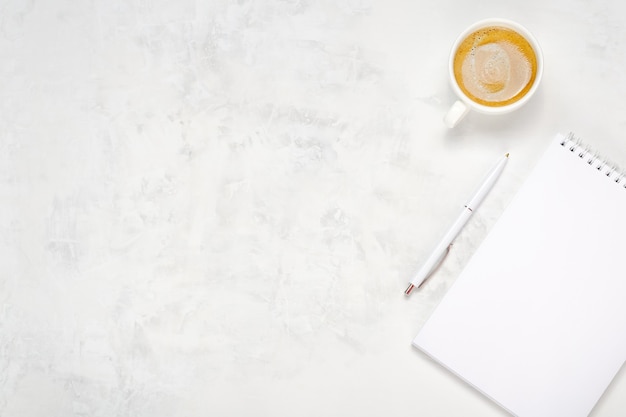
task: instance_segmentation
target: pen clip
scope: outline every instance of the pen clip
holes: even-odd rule
[[[424,279],[417,287],[419,289],[422,287],[439,268],[442,264],[445,259],[448,255],[453,244],[454,243],[450,243],[445,251],[440,258],[437,264],[432,268],[428,274]]]

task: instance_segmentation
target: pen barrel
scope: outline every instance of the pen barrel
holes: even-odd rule
[[[461,213],[447,231],[438,244],[431,253],[426,261],[418,271],[410,283],[417,287],[423,282],[437,265],[445,254],[447,250],[472,215],[472,211],[466,207],[464,207]]]
[[[508,156],[504,156],[487,174],[484,180],[479,187],[475,192],[466,205],[470,210],[475,210],[482,202],[486,196],[493,187],[501,174],[508,160]]]

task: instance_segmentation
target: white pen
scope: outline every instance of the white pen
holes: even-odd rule
[[[484,181],[464,207],[461,213],[432,252],[429,257],[413,278],[409,281],[409,285],[405,291],[406,296],[410,294],[414,287],[421,287],[437,268],[449,250],[454,240],[471,216],[492,188],[503,170],[508,160],[509,152],[489,171]]]

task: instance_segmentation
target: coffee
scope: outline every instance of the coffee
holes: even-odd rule
[[[511,104],[523,97],[531,89],[537,74],[537,59],[534,49],[524,37],[512,29],[498,26],[489,26],[477,30],[469,35],[461,42],[456,51],[453,63],[454,76],[463,93],[472,100],[480,104],[491,107],[499,107]]]

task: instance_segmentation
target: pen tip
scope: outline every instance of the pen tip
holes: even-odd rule
[[[506,157],[508,158],[509,157],[509,153],[506,153],[505,156]]]
[[[409,284],[409,285],[405,291],[405,295],[407,295],[408,296],[411,292],[413,290],[414,286],[413,284]]]

